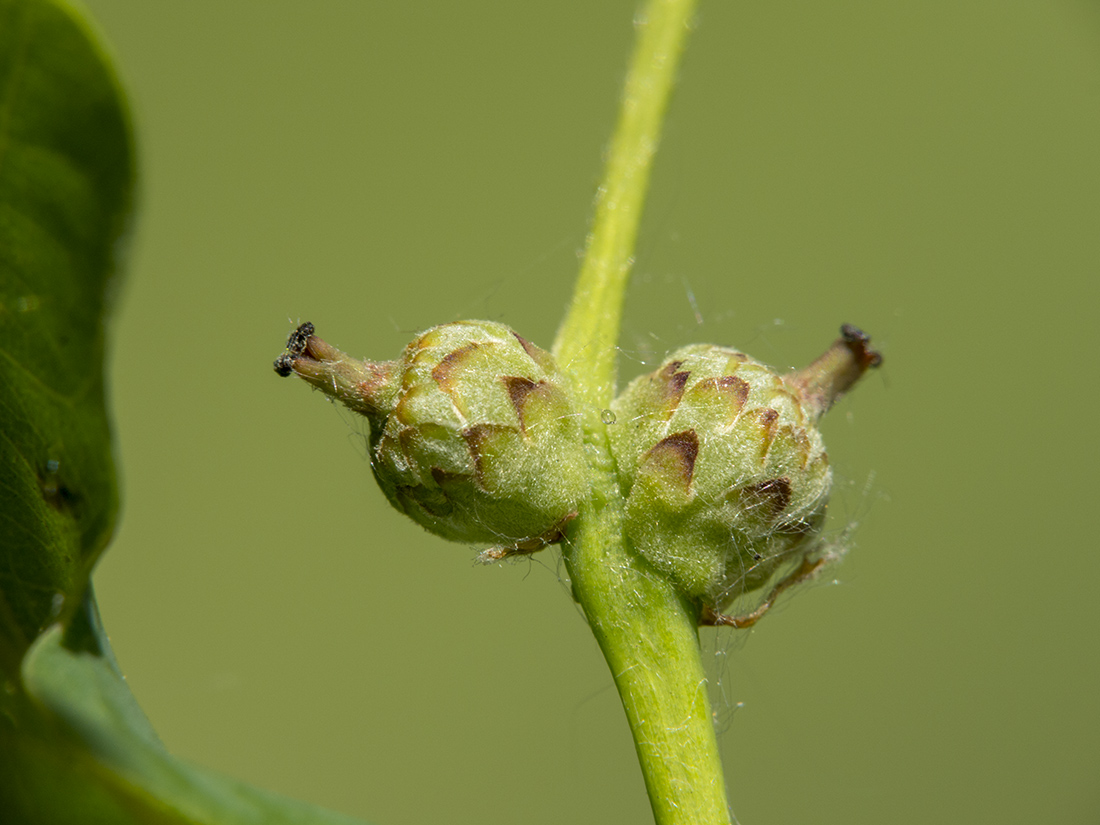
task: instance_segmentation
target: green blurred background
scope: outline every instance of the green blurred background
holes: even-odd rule
[[[650,817],[627,728],[602,657],[568,595],[556,549],[522,563],[474,567],[475,548],[446,545],[390,511],[370,476],[359,423],[269,366],[299,319],[351,353],[392,358],[419,328],[468,316],[502,320],[547,347],[568,298],[631,39],[635,2],[445,3],[94,0],[88,4],[115,49],[133,100],[142,156],[142,206],[113,341],[113,398],[124,487],[123,525],[95,580],[105,621],[132,688],[171,750],[215,769],[379,823],[635,823]],[[847,321],[871,331],[887,360],[824,424],[838,481],[830,528],[839,533],[858,522],[852,553],[828,580],[803,589],[750,633],[703,631],[733,808],[741,823],[1100,823],[1100,642],[1097,603],[1095,314],[1100,305],[1100,8],[1094,0],[757,3],[704,1],[667,124],[639,249],[622,344],[624,380],[672,347],[701,340],[734,345],[782,368],[808,363]]]

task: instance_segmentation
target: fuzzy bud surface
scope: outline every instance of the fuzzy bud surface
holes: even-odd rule
[[[784,563],[805,557],[817,548],[832,479],[827,454],[816,423],[834,399],[850,387],[868,366],[876,366],[882,358],[866,348],[867,337],[847,326],[831,349],[805,370],[781,376],[743,353],[715,345],[690,345],[671,354],[659,369],[632,381],[611,405],[617,422],[609,431],[622,487],[627,496],[624,530],[630,544],[685,594],[710,610],[721,610],[740,595],[763,586]]]
[[[392,505],[435,534],[459,542],[489,544],[516,552],[531,552],[557,540],[588,488],[581,431],[564,376],[558,371],[550,355],[500,323],[467,321],[436,326],[419,335],[396,361],[376,362],[354,360],[314,336],[312,326],[304,325],[291,336],[286,353],[274,365],[280,374],[294,373],[368,418],[370,423],[371,465],[377,482]]]

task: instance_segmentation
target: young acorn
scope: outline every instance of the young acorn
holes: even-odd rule
[[[275,361],[276,372],[286,377],[292,372],[370,421],[371,464],[376,480],[393,506],[433,533],[457,542],[489,544],[497,548],[482,556],[487,560],[518,552],[532,552],[557,541],[589,487],[581,431],[564,379],[549,354],[500,323],[467,321],[433,327],[417,337],[397,360],[378,362],[355,360],[316,337],[312,324],[303,324],[289,337],[286,352]]]
[[[701,623],[747,626],[753,623],[783,588],[816,572],[823,562],[810,558],[820,547],[820,535],[832,477],[817,421],[866,369],[881,364],[881,356],[868,348],[869,337],[847,324],[831,348],[806,369],[781,376],[742,353],[714,345],[691,345],[672,353],[660,368],[631,382],[611,405],[617,424],[608,428],[623,490],[627,495],[624,532],[632,547],[701,607]],[[738,620],[721,614],[738,596],[764,586],[784,563],[801,560],[803,564],[776,588],[756,613]]]

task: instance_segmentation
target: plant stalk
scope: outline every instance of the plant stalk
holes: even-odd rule
[[[601,184],[598,188],[593,220],[570,308],[558,331],[552,353],[560,366],[570,369],[577,362],[584,362],[576,388],[581,400],[606,407],[614,394],[616,355],[625,290],[632,267],[635,242],[664,115],[695,6],[695,0],[648,0],[635,22],[637,39],[625,83],[618,121],[613,135]]]
[[[634,247],[662,122],[695,5],[694,0],[649,0],[637,22],[637,36],[620,110],[572,303],[554,342],[556,362],[571,375],[576,400],[582,409],[594,492],[569,527],[562,549],[576,597],[608,662],[625,709],[657,825],[708,825],[731,822],[699,648],[697,610],[624,544],[622,529],[623,499],[608,439],[601,412],[609,406],[615,390],[617,344],[625,292],[633,261]]]

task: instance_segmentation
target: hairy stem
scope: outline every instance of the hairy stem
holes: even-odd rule
[[[581,400],[606,407],[614,392],[616,353],[625,290],[633,262],[635,242],[664,115],[696,0],[649,0],[636,20],[637,38],[626,81],[617,125],[612,139],[603,178],[597,194],[593,222],[570,308],[557,334],[553,350],[557,363],[567,368],[583,362],[576,388]]]
[[[696,611],[682,600],[666,581],[652,574],[643,561],[623,547],[619,522],[621,509],[601,499],[583,509],[563,550],[575,592],[609,665],[625,709],[657,825],[709,825],[730,822],[725,786],[698,644]]]
[[[707,825],[730,822],[723,777],[698,645],[698,611],[624,545],[621,524],[623,499],[600,412],[608,406],[615,390],[616,350],[625,291],[632,264],[634,246],[662,121],[693,11],[695,0],[649,0],[637,24],[638,34],[604,176],[597,198],[592,228],[571,305],[553,347],[558,363],[572,375],[576,398],[582,408],[594,492],[571,525],[562,549],[575,592],[611,670],[626,712],[656,820],[659,825]]]

